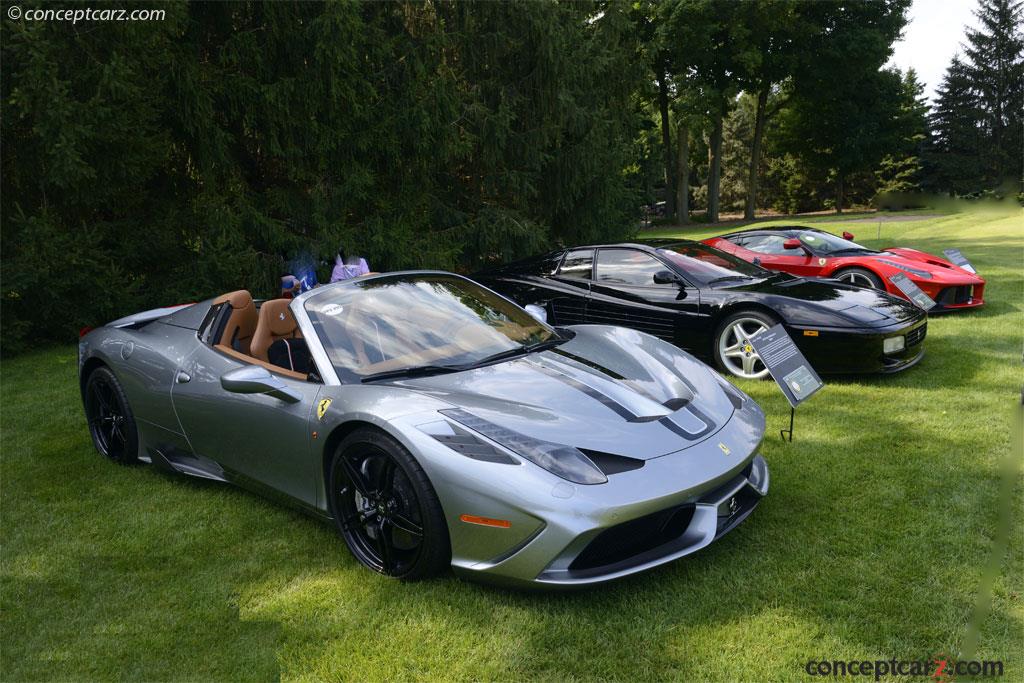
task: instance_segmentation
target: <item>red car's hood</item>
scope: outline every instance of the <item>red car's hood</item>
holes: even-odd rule
[[[983,284],[984,280],[975,274],[963,269],[947,260],[918,250],[906,248],[891,248],[880,253],[867,257],[877,261],[896,263],[911,268],[927,272],[935,279],[946,281],[954,280],[959,283],[968,284]]]

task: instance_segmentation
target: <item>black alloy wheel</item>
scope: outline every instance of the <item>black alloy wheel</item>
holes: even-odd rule
[[[379,573],[404,580],[413,580],[441,573],[451,561],[447,528],[439,502],[424,472],[404,448],[390,437],[374,429],[363,428],[355,431],[339,444],[332,461],[330,473],[330,507],[339,531],[352,553],[362,564]]]
[[[95,448],[103,455],[120,464],[131,464],[138,461],[138,437],[137,428],[123,388],[110,370],[106,368],[98,368],[89,375],[85,388],[85,410],[90,432]]]

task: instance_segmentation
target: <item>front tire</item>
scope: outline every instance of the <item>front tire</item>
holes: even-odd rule
[[[860,287],[881,290],[885,289],[881,279],[875,273],[863,268],[848,268],[835,273],[832,278]]]
[[[84,407],[93,443],[97,451],[114,462],[125,465],[138,463],[139,440],[137,426],[125,392],[114,374],[107,367],[101,367],[94,370],[87,379],[84,394]]]
[[[440,574],[450,566],[451,554],[447,524],[439,501],[424,471],[408,451],[393,438],[374,428],[359,428],[340,442],[334,453],[329,471],[328,500],[338,531],[357,560],[373,571],[402,580],[417,580]]]
[[[729,316],[719,325],[714,338],[713,354],[717,367],[722,371],[734,376],[749,379],[762,379],[769,374],[768,369],[750,343],[749,339],[759,333],[775,325],[778,321],[769,315],[758,311],[740,311]]]

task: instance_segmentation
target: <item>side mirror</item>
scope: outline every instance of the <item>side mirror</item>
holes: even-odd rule
[[[847,231],[844,231],[842,234],[843,239],[850,241],[851,241],[855,238],[854,234]]]
[[[795,238],[789,238],[784,241],[783,246],[785,249],[790,250],[801,249],[803,246],[799,239]]]
[[[265,368],[253,365],[229,371],[220,377],[222,389],[232,393],[247,394],[266,394],[289,403],[295,403],[301,400],[301,395],[291,389],[280,379],[272,374]]]
[[[653,279],[655,284],[681,284],[681,279],[674,273],[664,269],[663,271],[659,271],[654,274]]]
[[[527,304],[524,308],[533,318],[543,323],[547,323],[547,316],[545,308],[537,304]]]

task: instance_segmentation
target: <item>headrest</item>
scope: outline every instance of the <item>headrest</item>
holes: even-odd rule
[[[220,296],[213,300],[213,305],[217,305],[228,302],[232,309],[241,309],[246,307],[252,303],[252,298],[250,293],[246,290],[238,290],[236,291],[227,293]]]
[[[260,318],[265,321],[272,335],[277,336],[282,336],[292,334],[297,326],[295,319],[289,308],[290,300],[286,299],[272,299],[263,303],[260,309]]]

